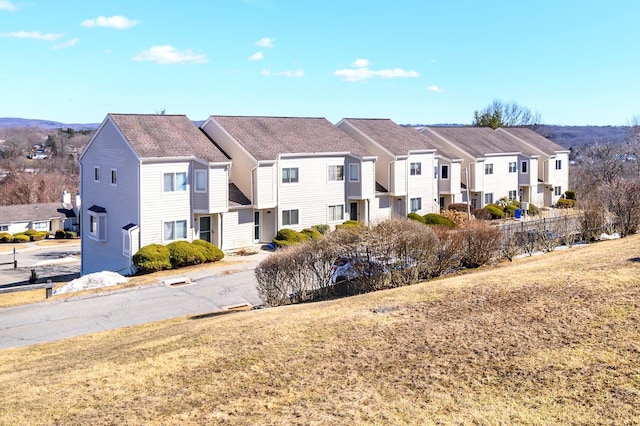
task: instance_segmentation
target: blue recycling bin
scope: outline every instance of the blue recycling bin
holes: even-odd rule
[[[522,210],[519,208],[518,207],[515,211],[515,218],[517,219],[521,219],[522,215]]]

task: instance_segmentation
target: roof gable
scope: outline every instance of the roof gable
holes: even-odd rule
[[[54,202],[52,203],[26,204],[20,205],[14,205],[0,206],[0,224],[8,224],[14,222],[41,221],[45,221],[56,218],[61,218],[76,217],[72,210],[64,208],[61,202]]]
[[[547,155],[554,155],[559,152],[568,152],[567,149],[546,138],[532,130],[527,128],[513,128],[503,128],[497,129],[497,132],[506,136],[516,138],[528,145],[532,148],[541,152]]]
[[[401,126],[389,119],[367,119],[345,118],[342,122],[348,123],[389,152],[394,155],[407,155],[412,151],[419,151],[432,150],[436,149],[430,138],[422,134],[413,128]]]
[[[352,138],[334,126],[324,118],[241,116],[210,116],[219,125],[252,156],[258,161],[273,161],[283,154],[310,154],[348,152],[360,156],[367,156],[368,152]]]
[[[471,156],[477,158],[481,158],[490,155],[513,153],[521,153],[525,155],[534,155],[533,150],[512,138],[497,132],[487,127],[458,127],[435,126],[427,128],[430,132],[437,135],[446,140]]]
[[[229,158],[222,153],[216,146],[186,115],[136,114],[109,114],[108,118],[112,120],[123,136],[141,158],[197,157],[210,162],[228,162]]]

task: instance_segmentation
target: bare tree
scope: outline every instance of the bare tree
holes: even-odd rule
[[[533,112],[528,108],[520,105],[515,102],[504,102],[500,100],[495,100],[481,111],[475,110],[472,125],[479,127],[490,127],[494,129],[501,127],[532,126],[541,123],[541,116],[539,112]]]

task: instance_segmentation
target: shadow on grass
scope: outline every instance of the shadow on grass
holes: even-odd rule
[[[192,316],[188,318],[191,320],[198,320],[216,317],[239,312],[241,311],[233,310],[222,310],[220,311],[213,312]]]
[[[629,261],[636,263],[640,263],[640,257],[637,257],[629,259]]]

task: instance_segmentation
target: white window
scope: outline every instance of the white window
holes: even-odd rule
[[[562,161],[560,160],[556,160],[555,163],[555,169],[557,170],[561,170],[562,168]]]
[[[111,169],[111,185],[117,186],[117,169]]]
[[[299,181],[298,174],[298,168],[283,168],[282,171],[282,183],[296,183]]]
[[[187,187],[187,176],[186,172],[179,172],[175,173],[171,172],[172,173],[164,173],[163,177],[164,183],[164,192],[186,191]]]
[[[410,210],[411,212],[415,212],[420,210],[422,209],[421,204],[421,198],[411,198],[410,201]]]
[[[9,228],[9,225],[0,225],[0,232],[8,232]]]
[[[485,166],[485,175],[488,175],[493,174],[493,164],[491,163],[486,163]]]
[[[89,237],[97,241],[103,242],[107,242],[107,218],[106,211],[104,208],[94,205],[87,210],[89,218]]]
[[[485,204],[489,204],[493,203],[493,193],[485,193],[484,196],[484,202]]]
[[[342,165],[329,165],[328,168],[328,180],[331,181],[343,181],[344,179],[344,166]]]
[[[359,164],[349,164],[349,177],[350,181],[359,181],[359,170],[360,172]]]
[[[207,188],[207,171],[205,170],[196,170],[195,173],[195,191],[198,192],[206,192]]]
[[[44,230],[48,230],[49,228],[49,222],[34,222],[33,225],[33,229]]]
[[[415,175],[421,175],[421,162],[412,162],[414,163],[410,163],[410,175],[414,176]]]
[[[516,190],[512,190],[510,191],[508,196],[510,200],[516,200],[517,198],[517,192]]]
[[[521,164],[521,173],[526,174],[524,173],[528,173],[527,170],[528,166],[528,162],[526,161],[522,161]]]
[[[444,179],[448,179],[448,165],[442,165],[441,168],[441,178]]]
[[[96,182],[100,182],[100,167],[94,167],[94,181]]]
[[[172,221],[164,222],[164,241],[172,241],[187,238],[187,220],[180,220],[178,221]]]
[[[559,196],[563,194],[562,193],[561,186],[555,186],[554,189],[554,194],[555,196]]]
[[[509,173],[513,173],[517,172],[517,162],[509,162]]]
[[[286,210],[282,211],[282,225],[284,226],[297,225],[299,224],[299,212],[296,208],[295,210]]]
[[[331,205],[329,206],[328,207],[328,222],[343,221],[344,219],[344,205]]]

